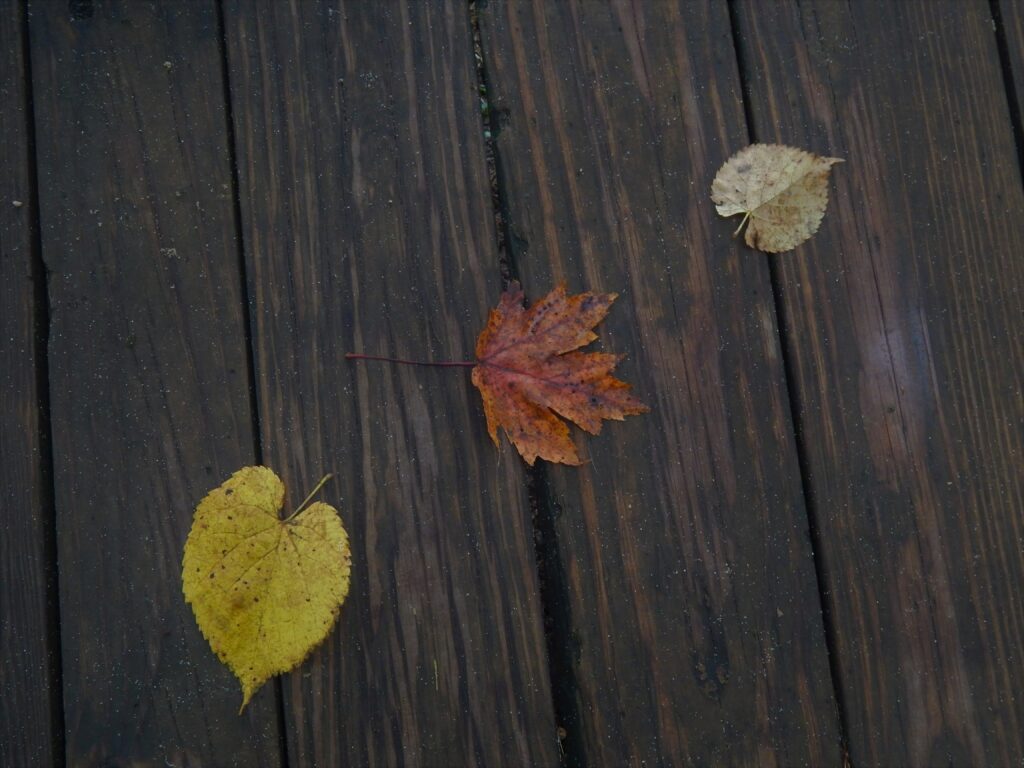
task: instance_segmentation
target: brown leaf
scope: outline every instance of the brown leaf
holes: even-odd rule
[[[821,157],[790,146],[754,144],[738,152],[722,166],[712,184],[712,198],[720,215],[727,217],[743,213],[744,217],[737,232],[749,221],[744,241],[753,248],[772,253],[791,250],[806,240],[817,231],[827,206],[828,190],[828,175],[832,165],[843,161],[837,158]]]
[[[598,338],[591,329],[604,318],[617,295],[586,293],[567,297],[565,284],[558,285],[550,294],[527,310],[523,305],[523,293],[518,283],[512,283],[491,315],[475,346],[478,362],[472,372],[472,382],[481,392],[490,436],[497,446],[497,431],[500,426],[528,464],[532,466],[537,458],[573,465],[581,463],[566,423],[560,420],[556,413],[595,435],[600,432],[602,419],[622,420],[624,416],[648,412],[648,408],[629,393],[629,385],[609,375],[621,358],[616,354],[573,352]]]

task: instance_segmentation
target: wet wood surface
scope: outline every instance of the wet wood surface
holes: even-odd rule
[[[606,425],[600,437],[586,439],[587,464],[580,468],[548,467],[549,503],[557,507],[557,535],[567,574],[577,692],[574,702],[580,760],[593,765],[744,763],[757,753],[765,762],[827,764],[839,761],[839,739],[793,435],[766,260],[743,252],[730,237],[730,227],[711,218],[706,195],[715,171],[730,153],[746,143],[738,73],[728,45],[730,30],[725,4],[489,3],[481,18],[490,89],[501,129],[497,138],[514,266],[532,299],[544,293],[553,281],[566,279],[571,287],[622,292],[601,330],[602,348],[627,355],[619,370],[651,408],[651,415]]]
[[[226,12],[244,240],[254,312],[253,335],[265,462],[280,469],[296,500],[326,472],[335,473],[327,495],[337,499],[354,547],[353,587],[338,628],[302,673],[284,681],[289,754],[294,765],[544,765],[558,761],[528,500],[520,462],[506,447],[499,454],[487,438],[481,409],[465,368],[433,369],[344,360],[347,351],[420,360],[467,360],[501,287],[467,12],[455,5],[442,12],[414,2],[394,4],[358,4],[339,10],[330,3],[282,4],[256,19],[242,3],[229,3]]]
[[[0,10],[0,159],[0,401],[0,643],[0,765],[49,765],[58,761],[63,737],[59,720],[59,657],[54,653],[57,640],[54,608],[56,565],[52,548],[52,489],[44,419],[46,387],[40,341],[44,297],[40,296],[41,277],[34,246],[34,204],[25,53],[23,49],[24,9],[9,4]]]
[[[1024,452],[1024,194],[1020,157],[1024,19],[1013,0],[586,2],[396,3],[37,0],[0,9],[0,499],[0,762],[13,765],[142,766],[529,765],[1017,765],[1024,758],[1022,685]],[[256,462],[280,472],[294,504],[328,471],[322,498],[338,507],[353,541],[353,585],[335,632],[298,670],[264,687],[241,717],[239,684],[209,649],[181,595],[181,552],[196,503],[237,468]],[[653,411],[579,439],[585,466],[527,469],[505,441],[495,450],[466,368],[420,368],[344,360],[345,352],[464,362],[510,275],[536,300],[562,278],[571,289],[620,293],[594,347],[627,355],[618,370]],[[833,171],[823,228],[794,252],[770,258],[746,248],[709,202],[710,182],[722,161],[752,140],[780,141],[846,159]]]
[[[1024,197],[988,2],[860,3],[856,8],[824,1],[779,4],[772,9],[739,4],[741,58],[748,65],[750,102],[756,139],[792,143],[847,160],[834,171],[834,200],[818,234],[804,247],[776,259],[787,346],[791,350],[808,484],[818,525],[852,761],[857,765],[993,765],[1018,763],[1024,750],[1024,714],[1019,695],[1024,679],[1018,656],[1024,641],[1024,609],[1018,589],[1024,581],[1024,472],[1024,406],[1020,395],[1024,337]]]
[[[49,290],[49,370],[60,583],[63,694],[68,763],[75,765],[279,764],[276,701],[264,696],[239,717],[240,695],[233,678],[211,652],[181,594],[181,552],[195,505],[205,492],[254,456],[241,273],[236,238],[216,10],[212,3],[161,6],[126,2],[67,6],[47,3],[33,6],[30,23],[42,249]]]

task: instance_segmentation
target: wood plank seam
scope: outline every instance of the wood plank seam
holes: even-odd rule
[[[509,116],[497,139],[512,214],[509,229],[525,234],[523,249],[513,246],[519,272],[531,286],[566,277],[588,286],[607,284],[628,292],[631,302],[603,328],[630,355],[638,390],[655,392],[657,416],[618,428],[618,437],[591,446],[591,464],[577,470],[546,467],[551,494],[567,511],[556,523],[569,580],[579,654],[574,658],[587,759],[603,764],[749,762],[754,749],[763,762],[840,762],[823,630],[815,613],[785,610],[787,604],[814,605],[817,592],[801,495],[791,429],[780,429],[787,416],[776,332],[764,333],[774,321],[767,263],[746,258],[698,217],[703,185],[696,182],[724,160],[723,152],[746,139],[732,54],[721,44],[730,33],[725,3],[605,4],[488,3],[479,13],[493,75],[489,97]],[[725,413],[743,413],[751,428],[724,436]],[[766,660],[751,627],[779,653]],[[754,369],[761,374],[752,382],[742,373]]]
[[[821,537],[821,523],[811,480],[811,470],[806,451],[806,437],[801,416],[799,384],[793,365],[793,352],[787,340],[791,321],[782,297],[778,261],[786,255],[762,254],[768,263],[779,348],[784,373],[783,380],[791,420],[804,504],[806,510],[819,603],[824,628],[828,660],[839,731],[840,747],[845,765],[850,765],[848,742],[849,723],[844,698],[840,667],[838,663],[835,620],[827,596],[830,592],[831,576],[822,556]],[[754,119],[749,72],[740,38],[740,27],[734,0],[727,0],[732,45],[736,60],[744,118],[750,144],[759,142]]]
[[[587,765],[581,734],[574,661],[571,606],[567,576],[560,548],[555,521],[562,511],[551,492],[545,464],[541,462],[525,471],[524,478],[531,511],[536,561],[553,708],[558,729],[560,763],[567,768]],[[490,99],[484,43],[480,31],[476,0],[471,0],[468,8],[473,37],[478,89],[483,99],[481,114],[491,192],[499,264],[503,286],[518,278],[513,251],[514,238],[509,230],[508,197],[503,181],[496,137],[500,127]]]
[[[1024,123],[1022,123],[1021,107],[1017,94],[1020,89],[1024,87],[1024,72],[1014,73],[1010,51],[1005,20],[1002,13],[1001,0],[989,0],[999,58],[1017,155],[1022,181],[1024,181]]]
[[[22,26],[26,79],[26,117],[29,124],[28,138],[29,164],[29,203],[31,214],[31,256],[36,307],[36,371],[39,400],[39,432],[42,487],[46,518],[44,545],[44,557],[51,575],[46,584],[46,599],[49,610],[46,654],[50,657],[50,678],[47,682],[51,691],[51,716],[55,758],[63,761],[65,757],[65,729],[63,699],[63,667],[60,616],[60,572],[57,554],[56,513],[53,479],[54,475],[49,380],[49,273],[42,259],[37,166],[35,161],[34,120],[31,71],[31,58],[29,54],[27,13],[22,14]]]
[[[242,306],[232,210],[215,3],[211,1],[164,8],[117,2],[65,7],[33,3],[29,16],[42,257],[47,269],[50,313],[49,356],[57,542],[61,572],[60,591],[66,760],[73,764],[144,761],[186,763],[234,761],[246,765],[278,765],[277,719],[269,696],[237,716],[237,692],[223,682],[229,676],[201,636],[180,591],[181,549],[195,502],[216,478],[253,460]]]
[[[308,674],[284,681],[291,764],[354,762],[553,764],[557,754],[528,505],[519,465],[493,461],[492,448],[476,441],[448,439],[452,418],[479,425],[479,407],[446,378],[346,364],[344,352],[365,349],[409,353],[443,347],[450,357],[467,357],[499,284],[472,50],[471,30],[465,5],[449,5],[445,14],[427,13],[419,4],[358,5],[340,11],[329,2],[279,6],[257,19],[234,2],[224,4],[238,157],[239,188],[250,286],[264,452],[291,477],[303,476],[310,463],[336,462],[338,495],[346,502],[359,557],[354,559],[353,593],[342,612],[343,631],[324,645]],[[446,470],[464,467],[460,481]]]
[[[498,147],[495,139],[500,129],[500,118],[494,110],[494,106],[489,97],[487,68],[479,22],[479,13],[476,0],[470,0],[468,7],[470,27],[472,31],[475,72],[477,77],[477,87],[481,100],[481,119],[483,128],[485,159],[491,190],[491,200],[495,226],[496,246],[503,287],[507,287],[513,278],[512,256],[510,252],[509,243],[507,199],[504,193],[501,165],[498,161]]]
[[[235,128],[223,0],[216,0],[217,32],[223,88],[224,111],[230,176],[233,221],[236,233],[238,271],[241,278],[240,293],[243,304],[243,329],[246,353],[246,371],[248,384],[254,460],[256,465],[264,466],[263,442],[260,421],[260,406],[256,375],[256,366],[253,333],[253,304],[250,293],[242,219]],[[281,676],[275,676],[272,681],[276,709],[279,740],[279,759],[281,768],[289,768],[288,738],[283,685]]]
[[[65,761],[65,729],[62,690],[62,653],[60,627],[59,580],[56,534],[56,511],[54,497],[48,354],[49,324],[48,272],[42,258],[39,210],[38,175],[35,146],[35,122],[28,20],[27,0],[22,0],[14,8],[17,38],[19,42],[22,79],[21,107],[25,140],[26,200],[28,222],[27,231],[33,307],[33,337],[35,385],[37,401],[37,454],[41,508],[37,513],[43,518],[41,552],[48,576],[45,581],[46,631],[44,655],[48,660],[46,686],[49,692],[51,757],[60,763]]]
[[[1015,136],[1005,88],[1014,81],[1017,104],[1022,103],[1019,3],[1002,2],[1003,52],[990,0],[844,4],[805,0],[764,8],[735,3],[758,136],[835,153],[852,161],[835,177],[833,210],[808,246],[777,261],[782,301],[793,320],[786,332],[804,421],[801,430],[822,529],[821,554],[833,578],[825,597],[832,607],[852,758],[860,764],[955,764],[1012,763],[1021,756],[1018,666],[1008,649],[1020,647],[1021,618],[1010,584],[1020,583],[1021,563],[1019,546],[1021,404],[1016,363],[1023,349],[1019,329],[1021,228],[1020,139]],[[1006,78],[1007,55],[1016,78]]]

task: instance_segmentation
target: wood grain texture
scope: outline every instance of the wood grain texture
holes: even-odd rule
[[[344,361],[349,350],[421,359],[468,360],[500,287],[467,10],[462,3],[269,3],[255,16],[240,2],[227,3],[226,19],[246,255],[255,310],[253,330],[265,459],[280,471],[296,500],[326,471],[336,474],[324,495],[338,506],[353,541],[353,586],[336,631],[299,674],[284,681],[292,765],[525,765],[558,763],[529,515],[520,463],[506,448],[498,453],[487,438],[481,406],[466,369],[429,369]]]
[[[484,50],[500,133],[497,139],[515,262],[529,296],[536,299],[557,279],[567,278],[571,290],[613,290],[622,294],[599,331],[604,349],[628,355],[618,370],[653,413],[606,426],[601,436],[585,440],[590,463],[580,468],[548,467],[578,652],[576,667],[583,761],[595,765],[762,764],[836,764],[839,760],[838,731],[766,260],[742,250],[716,216],[708,195],[714,172],[746,140],[727,10],[723,3],[491,2],[481,13]]]
[[[33,218],[35,214],[31,185],[30,118],[26,113],[27,55],[22,42],[23,12],[18,5],[11,3],[0,7],[0,160],[0,396],[0,765],[51,765],[63,761],[57,714],[61,693],[51,688],[59,658],[56,654],[58,639],[49,626],[48,584],[57,572],[51,549],[52,508],[48,460],[40,411],[42,366],[37,343],[41,296],[36,283],[44,278],[33,265]]]
[[[1024,674],[1020,656],[1024,643],[1024,518],[1024,403],[1021,392],[1024,351],[1024,200],[988,3],[963,0],[843,3],[806,0],[778,4],[740,3],[737,8],[757,139],[782,141],[847,160],[833,172],[835,197],[820,231],[808,244],[777,260],[814,507],[819,521],[852,758],[855,765],[1017,765],[1024,757]]]
[[[241,280],[230,190],[230,173],[216,15],[213,3],[39,3],[30,9],[43,257],[47,266],[51,312],[49,348],[68,760],[71,765],[277,765],[279,754],[275,701],[265,696],[239,718],[240,686],[211,652],[181,594],[181,554],[195,504],[234,470],[254,460]]]

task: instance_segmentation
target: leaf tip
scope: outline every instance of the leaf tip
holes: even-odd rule
[[[251,681],[239,678],[242,686],[243,699],[238,711],[238,715],[242,715],[247,706],[251,702],[252,698],[259,686],[253,686]]]

